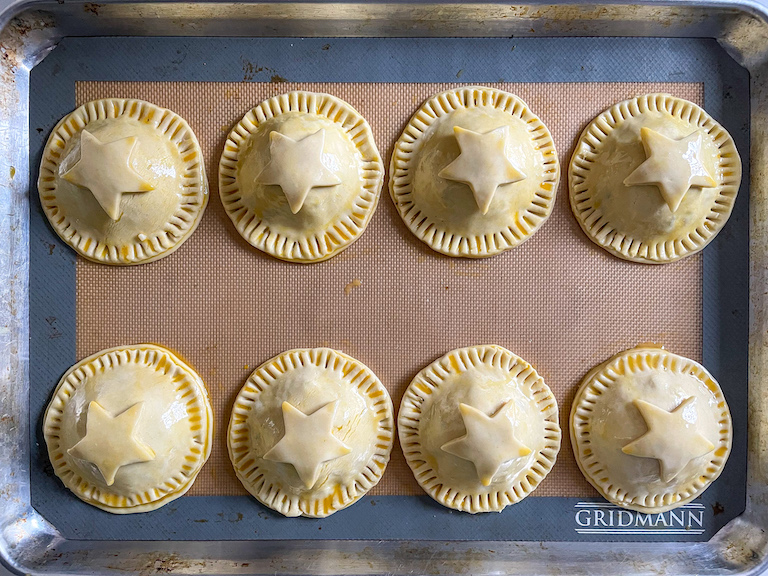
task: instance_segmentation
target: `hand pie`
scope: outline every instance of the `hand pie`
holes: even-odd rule
[[[207,391],[201,378],[188,366],[167,350],[158,346],[142,344],[104,350],[77,363],[60,380],[44,416],[43,431],[54,472],[74,494],[86,502],[108,512],[123,514],[155,510],[187,492],[210,454],[213,423]]]
[[[430,98],[413,116],[395,145],[390,168],[390,194],[404,222],[415,235],[433,249],[449,256],[488,257],[517,246],[535,233],[551,213],[559,179],[559,164],[551,135],[539,118],[516,95],[490,88],[474,86],[449,90]]]
[[[279,259],[304,263],[318,262],[332,257],[352,244],[364,231],[377,205],[383,180],[383,166],[368,124],[363,117],[346,102],[327,94],[298,91],[277,96],[263,102],[248,112],[229,134],[219,166],[219,187],[222,203],[239,233],[253,246]]]
[[[342,353],[326,348],[288,351],[264,363],[252,373],[235,400],[228,431],[228,451],[237,475],[247,490],[265,505],[287,516],[325,517],[351,505],[378,483],[388,463],[393,442],[393,412],[391,399],[378,378],[362,363]]]
[[[720,475],[731,449],[732,431],[730,413],[720,386],[699,363],[657,348],[636,348],[621,353],[593,369],[584,379],[576,395],[570,415],[570,431],[574,454],[584,476],[607,500],[620,506],[645,513],[658,513],[668,511],[695,499]]]
[[[208,201],[208,187],[199,143],[188,124],[173,112],[140,100],[104,99],[87,103],[63,118],[54,129],[44,149],[38,183],[38,189],[43,210],[56,233],[83,257],[96,262],[121,265],[146,263],[166,256],[178,248],[196,229]]]
[[[428,494],[444,506],[472,513],[498,511],[523,499],[535,489],[554,465],[560,446],[561,435],[556,401],[550,390],[532,366],[501,346],[486,345],[459,349],[450,352],[422,370],[413,380],[404,394],[398,418],[400,445],[417,481]]]
[[[741,181],[741,161],[733,140],[723,127],[698,106],[688,101],[665,94],[649,94],[618,103],[598,116],[582,132],[569,166],[570,204],[579,224],[592,241],[620,258],[643,263],[668,263],[693,254],[704,248],[726,223],[732,210]]]

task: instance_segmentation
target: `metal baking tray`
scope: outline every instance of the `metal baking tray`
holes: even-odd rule
[[[768,99],[768,0],[716,2],[696,1],[581,4],[570,2],[511,6],[500,3],[377,2],[359,3],[249,3],[117,2],[83,3],[0,0],[0,195],[3,207],[0,214],[0,378],[0,557],[9,568],[20,573],[281,573],[314,574],[442,573],[745,574],[763,573],[768,565],[768,463],[763,439],[768,421],[764,413],[763,375],[768,373],[768,292],[765,288],[768,240],[768,207],[762,193],[767,176],[764,166]],[[751,123],[749,417],[748,496],[746,512],[705,543],[468,542],[335,540],[164,542],[67,540],[32,508],[30,495],[29,366],[29,80],[30,71],[64,36],[107,36],[112,35],[153,36],[422,37],[642,36],[715,38],[751,75]]]

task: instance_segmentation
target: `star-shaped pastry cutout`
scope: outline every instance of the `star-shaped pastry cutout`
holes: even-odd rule
[[[80,141],[80,158],[68,171],[62,174],[62,178],[71,183],[89,190],[102,208],[112,220],[117,221],[122,213],[120,204],[123,193],[141,193],[150,191],[155,188],[134,170],[130,161],[131,155],[138,141],[137,137],[129,137],[111,142],[102,142],[89,132],[83,129]]]
[[[638,185],[656,185],[672,213],[678,209],[684,196],[691,187],[714,187],[718,184],[712,177],[701,159],[702,145],[702,134],[698,130],[681,140],[674,140],[643,126],[641,136],[647,159],[624,180],[625,186]]]
[[[322,464],[350,453],[352,449],[332,435],[333,423],[338,401],[334,401],[323,406],[309,416],[287,402],[282,402],[282,409],[285,433],[281,440],[264,455],[265,460],[291,464],[308,490],[317,482]]]
[[[489,486],[493,478],[503,464],[513,459],[525,456],[531,453],[531,449],[527,447],[516,439],[512,422],[506,414],[507,402],[491,417],[477,409],[461,402],[459,407],[466,431],[465,435],[448,442],[441,447],[443,451],[473,463],[481,483],[485,486]]]
[[[326,131],[322,129],[298,141],[275,131],[270,132],[270,161],[256,177],[257,181],[267,185],[276,185],[281,187],[293,214],[299,213],[311,188],[339,185],[342,181],[323,163],[323,150]]]
[[[705,455],[714,450],[715,446],[698,431],[695,412],[686,409],[695,402],[696,397],[688,397],[676,408],[670,412],[642,400],[636,400],[634,403],[644,419],[647,427],[647,432],[622,448],[624,454],[645,458],[653,458],[659,461],[661,479],[665,482],[669,482],[675,478],[691,460]]]
[[[153,450],[135,437],[135,429],[141,414],[143,403],[135,404],[120,414],[114,417],[94,400],[88,406],[86,425],[86,435],[74,446],[68,450],[68,454],[91,463],[97,467],[109,487],[113,484],[118,470],[124,466],[153,460],[156,456]]]
[[[526,176],[512,164],[506,154],[506,146],[509,135],[509,126],[503,126],[486,133],[479,133],[456,126],[453,130],[460,149],[460,155],[437,174],[442,178],[457,181],[468,185],[472,191],[478,207],[483,215],[487,214],[495,194],[499,186],[523,180]]]

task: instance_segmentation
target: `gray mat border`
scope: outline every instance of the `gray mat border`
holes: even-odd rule
[[[115,517],[83,504],[68,492],[53,475],[42,438],[40,418],[58,378],[75,362],[75,254],[57,238],[45,221],[37,197],[35,180],[45,139],[59,118],[74,108],[74,81],[270,81],[273,77],[303,82],[457,82],[473,83],[496,82],[636,82],[659,81],[704,82],[706,108],[732,135],[743,158],[749,158],[749,76],[714,40],[651,38],[393,39],[66,38],[31,74],[30,131],[31,182],[30,291],[30,416],[32,448],[32,502],[36,509],[69,539],[189,540],[270,539],[594,540],[704,541],[745,508],[748,321],[748,165],[744,171],[741,190],[728,226],[704,252],[704,364],[722,384],[734,417],[734,449],[721,478],[697,501],[704,505],[706,530],[700,534],[577,534],[575,506],[584,499],[531,497],[499,514],[473,516],[449,511],[426,497],[365,497],[360,503],[325,520],[284,519],[247,497],[186,497],[148,514]],[[259,60],[273,66],[255,73]]]

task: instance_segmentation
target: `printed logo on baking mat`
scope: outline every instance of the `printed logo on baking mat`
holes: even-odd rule
[[[700,535],[705,532],[704,523],[705,505],[698,503],[689,503],[667,512],[651,514],[640,513],[622,508],[608,503],[579,501],[575,504],[574,511],[575,531],[580,534],[641,535]]]

